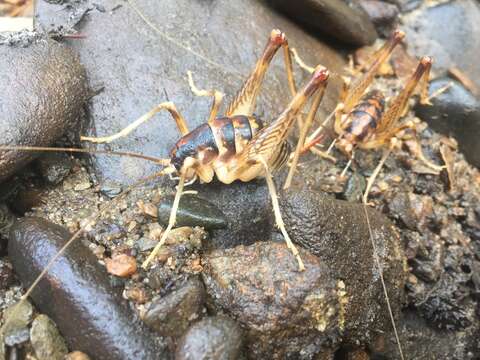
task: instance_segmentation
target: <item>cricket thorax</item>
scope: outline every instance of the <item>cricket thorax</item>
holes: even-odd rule
[[[177,170],[181,169],[184,163],[187,158],[192,158],[197,165],[208,165],[217,160],[226,162],[242,150],[263,125],[261,121],[255,116],[248,116],[238,115],[231,117],[225,117],[217,118],[210,122],[201,125],[182,137],[175,145],[170,154],[171,162]]]
[[[382,117],[385,106],[385,99],[383,94],[377,89],[366,94],[345,118],[342,128],[343,128],[343,133],[342,137],[353,145],[358,142],[362,142],[373,135]]]

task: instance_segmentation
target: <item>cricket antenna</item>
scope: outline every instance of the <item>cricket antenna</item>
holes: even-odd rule
[[[170,159],[165,159],[153,157],[137,153],[121,151],[100,150],[92,149],[73,148],[57,147],[50,147],[28,146],[6,145],[0,145],[0,151],[14,151],[37,152],[59,152],[80,153],[99,154],[103,154],[119,156],[124,156],[142,159],[148,161],[150,161],[162,166],[170,166]]]
[[[381,268],[380,261],[378,257],[377,249],[373,238],[373,234],[367,209],[367,204],[363,201],[363,207],[368,229],[370,239],[373,251],[373,255],[379,274],[382,286],[386,301],[387,307],[394,332],[401,360],[405,360],[403,353],[397,329],[395,320],[393,314],[388,293],[384,279],[383,274],[383,269]]]

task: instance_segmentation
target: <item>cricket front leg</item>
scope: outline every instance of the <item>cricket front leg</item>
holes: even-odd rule
[[[168,223],[167,227],[163,233],[161,238],[155,247],[143,263],[141,268],[147,269],[152,260],[154,260],[161,248],[164,244],[174,225],[175,225],[177,213],[186,178],[187,170],[181,172],[179,182],[170,214]]]
[[[288,189],[290,187],[293,177],[298,161],[300,155],[307,136],[307,133],[314,119],[320,104],[323,97],[325,88],[318,90],[313,100],[308,114],[305,122],[301,128],[300,134],[292,160],[288,174],[284,185],[284,189]]]
[[[162,110],[167,110],[171,115],[174,119],[179,130],[182,135],[189,133],[188,128],[185,120],[182,116],[178,111],[175,106],[172,102],[163,102],[136,120],[120,131],[112,135],[104,137],[89,137],[81,136],[79,140],[86,141],[97,143],[109,143],[120,138],[128,135],[138,127],[143,124],[149,120],[155,115]]]

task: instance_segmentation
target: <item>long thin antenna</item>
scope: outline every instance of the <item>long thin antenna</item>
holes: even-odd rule
[[[58,152],[81,153],[100,154],[104,154],[120,156],[125,156],[137,158],[153,162],[160,165],[164,166],[168,166],[170,162],[170,159],[165,159],[148,156],[142,154],[130,152],[124,152],[104,150],[88,149],[74,148],[52,147],[23,146],[9,145],[0,145],[0,151],[5,150],[15,151],[40,152]]]
[[[381,282],[383,289],[391,322],[394,332],[401,360],[404,360],[404,357],[396,325],[391,306],[386,285],[384,280],[383,273],[378,256],[377,249],[373,237],[373,235],[367,210],[367,204],[363,203],[364,214],[365,214],[370,239],[373,250],[373,254],[376,265],[379,272]]]
[[[142,13],[133,0],[127,0],[127,2],[131,7],[143,21],[161,37],[165,40],[179,47],[193,55],[199,58],[213,67],[218,68],[225,72],[229,73],[233,75],[239,79],[243,80],[244,78],[241,74],[233,70],[227,69],[220,64],[210,59],[196,51],[187,45],[183,44],[177,40],[163,32],[157,27]]]

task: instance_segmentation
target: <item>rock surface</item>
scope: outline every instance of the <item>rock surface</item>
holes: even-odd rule
[[[300,252],[306,268],[305,272],[298,272],[298,265],[295,259],[285,245],[268,242],[260,242],[247,247],[241,246],[231,249],[214,251],[205,257],[203,276],[207,291],[215,309],[223,311],[237,320],[246,330],[246,344],[250,358],[283,358],[312,356],[337,343],[344,325],[343,310],[344,294],[340,284],[332,277],[328,268],[314,256],[300,248]]]
[[[68,44],[77,51],[87,70],[93,88],[103,87],[103,91],[91,99],[89,112],[93,126],[90,132],[99,136],[108,135],[121,129],[163,101],[173,100],[191,130],[207,120],[211,99],[195,97],[190,91],[186,78],[186,71],[191,69],[197,87],[208,89],[216,88],[226,94],[223,109],[241,86],[263,50],[272,29],[278,28],[285,32],[291,46],[296,48],[307,63],[314,65],[320,63],[336,73],[341,73],[345,62],[341,56],[282,17],[271,12],[265,3],[255,0],[220,2],[201,2],[193,0],[179,0],[133,2],[149,21],[163,33],[175,39],[173,43],[147,25],[129,4],[118,7],[117,0],[106,0],[101,3],[106,12],[102,12],[94,6],[95,1],[72,2],[67,6],[38,2],[37,15],[38,23],[47,30],[55,30],[62,26],[71,27],[70,16],[90,9],[76,28],[86,36],[79,41],[73,40]],[[166,158],[170,150],[179,137],[179,133],[168,113],[163,112],[128,136],[108,145],[113,150],[122,149]],[[265,122],[270,122],[280,113],[290,99],[290,95],[280,51],[266,77],[265,85],[261,93],[256,112]],[[93,161],[97,174],[101,179],[127,183],[158,171],[157,165],[124,157],[94,156]],[[341,81],[332,77],[322,108],[323,115],[327,113],[336,105]],[[307,74],[295,66],[295,70],[298,86],[308,79]],[[180,42],[202,56],[194,55],[181,47]],[[260,17],[263,21],[248,21]]]
[[[362,46],[371,44],[375,41],[377,34],[373,25],[369,17],[356,0],[347,2],[342,0],[305,0],[292,2],[287,0],[271,0],[271,3],[278,8],[295,21],[306,26],[314,31],[326,34],[345,43],[357,46]]]
[[[98,263],[95,256],[79,242],[75,242],[57,261],[32,293],[32,297],[41,312],[48,314],[56,323],[71,348],[82,351],[97,359],[120,359],[169,357],[162,340],[153,336],[135,317],[121,296],[118,289],[113,288],[105,271]],[[70,234],[63,228],[39,218],[23,218],[12,227],[9,245],[9,252],[16,272],[25,286],[29,285],[52,257],[57,254],[60,247],[70,238]]]
[[[476,85],[480,87],[480,68],[478,64],[478,55],[480,51],[480,39],[477,35],[480,31],[480,4],[473,0],[445,2],[432,5],[426,2],[422,2],[422,6],[414,11],[405,14],[402,18],[403,28],[407,34],[407,41],[409,45],[409,52],[420,56],[425,55],[432,56],[435,60],[433,69],[439,72],[444,71],[452,67],[457,67],[467,75]]]
[[[240,358],[240,354],[242,343],[242,330],[235,321],[224,316],[218,316],[214,317],[208,317],[193,325],[179,342],[176,353],[175,360],[235,360]]]
[[[320,258],[334,273],[334,278],[345,282],[345,290],[349,301],[345,309],[345,330],[344,341],[354,343],[360,341],[370,343],[376,335],[376,330],[389,330],[391,326],[379,273],[373,254],[372,246],[365,216],[363,205],[333,199],[323,193],[303,188],[293,188],[284,194],[281,200],[284,221],[292,240]],[[368,207],[368,213],[377,252],[382,269],[393,312],[398,316],[401,308],[406,274],[405,259],[399,236],[395,231],[392,224],[385,217]]]
[[[85,70],[74,52],[64,46],[53,41],[39,40],[26,47],[14,46],[0,46],[0,86],[3,90],[0,99],[0,110],[2,117],[0,123],[1,145],[9,145],[48,146],[73,128],[79,128],[79,122],[82,118],[83,109],[88,97],[88,90]],[[4,180],[35,157],[36,153],[30,152],[17,152],[9,150],[0,152],[0,181]]]
[[[453,136],[457,141],[460,149],[468,160],[475,166],[480,167],[480,143],[477,136],[480,132],[480,100],[472,94],[459,83],[449,78],[442,78],[430,82],[429,94],[433,93],[451,82],[453,85],[444,92],[431,100],[433,106],[423,105],[418,104],[415,109],[416,113],[421,119],[425,121],[435,130],[448,136]]]
[[[191,322],[199,318],[203,309],[205,298],[205,290],[201,281],[197,278],[192,278],[181,286],[162,298],[154,299],[147,309],[143,317],[144,322],[151,328],[163,336],[179,337],[186,331]]]

